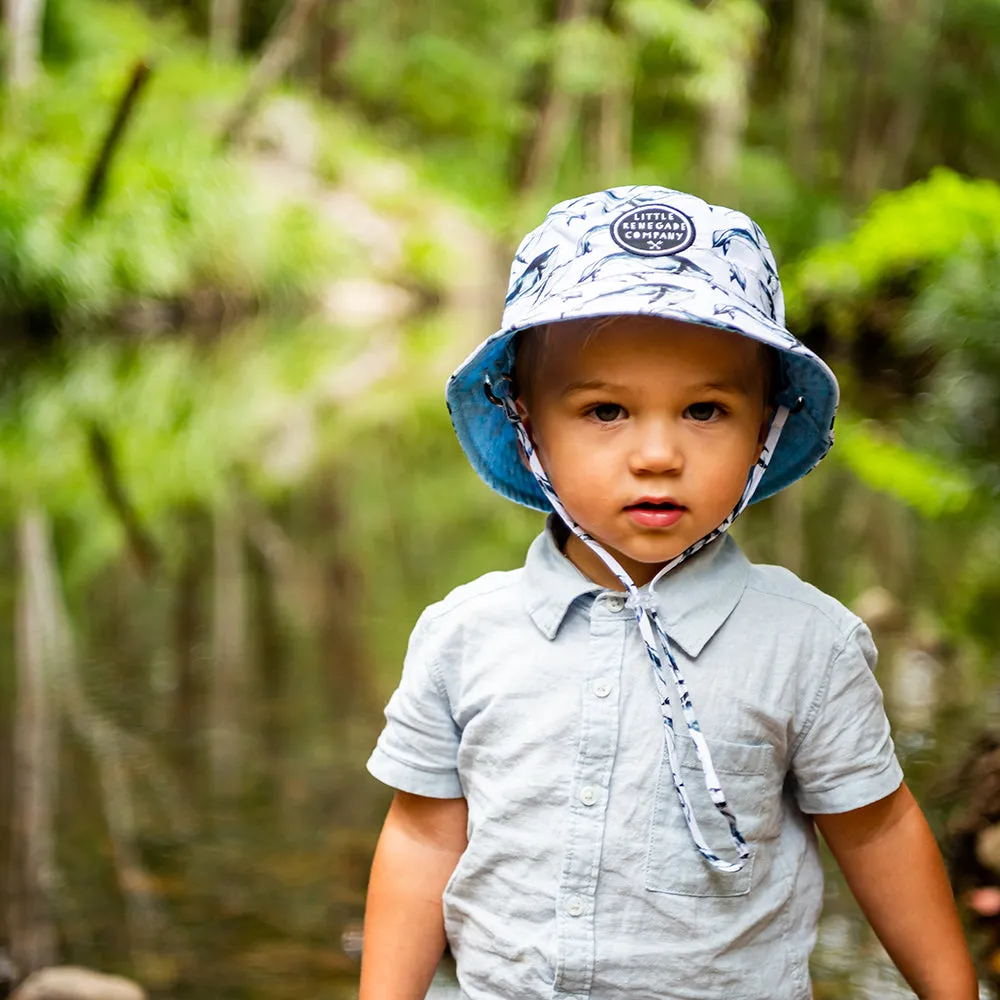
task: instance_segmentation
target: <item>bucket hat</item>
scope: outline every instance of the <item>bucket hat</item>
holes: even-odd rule
[[[743,212],[709,204],[695,196],[655,185],[615,188],[565,201],[552,208],[541,225],[525,236],[515,255],[500,329],[465,359],[447,382],[446,397],[456,434],[474,469],[491,488],[515,502],[546,512],[553,507],[536,479],[519,458],[517,433],[489,390],[513,373],[515,335],[522,330],[565,320],[622,315],[654,316],[732,331],[768,345],[779,353],[781,376],[775,402],[789,410],[780,439],[750,502],[769,497],[802,477],[822,459],[833,443],[833,422],[839,398],[838,381],[825,363],[785,328],[784,303],[774,258],[761,228]]]

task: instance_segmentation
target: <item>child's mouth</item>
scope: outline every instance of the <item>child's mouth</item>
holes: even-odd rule
[[[678,521],[686,509],[671,499],[643,499],[625,508],[632,520],[643,527],[670,527]]]

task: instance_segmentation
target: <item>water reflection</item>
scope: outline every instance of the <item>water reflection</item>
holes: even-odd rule
[[[341,389],[322,397],[307,444],[336,440],[307,482],[272,496],[234,483],[232,508],[223,514],[196,506],[169,514],[171,561],[155,579],[142,578],[126,556],[95,571],[79,525],[55,524],[50,546],[32,562],[0,549],[12,586],[0,591],[0,642],[13,651],[17,573],[48,581],[33,610],[43,617],[59,613],[73,633],[75,660],[62,668],[73,681],[73,715],[57,725],[59,780],[52,788],[58,825],[52,871],[59,882],[57,922],[61,959],[136,976],[163,1000],[280,1000],[311,996],[345,1000],[356,995],[360,925],[368,867],[389,796],[362,768],[380,727],[382,706],[396,682],[409,629],[424,605],[484,571],[518,566],[541,520],[483,490],[457,447],[435,387],[425,404],[413,396],[412,384],[441,384],[419,366],[436,364],[436,324],[426,321],[405,337],[399,353],[406,362],[405,420],[394,411],[404,394],[388,382],[369,416],[345,426]],[[908,779],[921,802],[942,766],[944,749],[966,741],[986,685],[951,660],[938,639],[908,624],[901,601],[869,589],[867,610],[883,655],[879,671]],[[872,935],[831,864],[814,966],[816,1000],[860,1000],[909,995]],[[814,554],[811,578],[832,593],[849,598],[851,581],[824,576],[865,557],[864,538],[847,525],[829,558]],[[775,561],[775,513],[748,511],[742,542],[756,561]],[[306,333],[280,340],[300,368],[320,372],[329,337]],[[0,671],[0,734],[12,732],[15,710],[13,671]],[[855,510],[855,504],[819,469],[815,495]],[[431,995],[442,1000],[455,993],[454,978],[444,971]],[[829,539],[825,529],[797,548],[808,554]],[[0,854],[10,857],[11,831],[0,824]],[[0,766],[10,767],[10,750],[0,743]],[[282,437],[283,457],[299,453]],[[343,371],[339,352],[328,366]],[[134,914],[152,914],[147,928]]]

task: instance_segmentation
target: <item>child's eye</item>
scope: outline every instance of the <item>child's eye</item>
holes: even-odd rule
[[[624,408],[617,404],[606,403],[602,403],[590,408],[589,413],[599,421],[609,423],[621,418],[626,414]]]
[[[690,418],[698,422],[706,422],[716,418],[722,414],[723,410],[718,404],[710,402],[698,402],[690,405],[687,409],[687,413]]]

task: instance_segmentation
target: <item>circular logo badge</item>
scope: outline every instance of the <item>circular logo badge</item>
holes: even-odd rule
[[[611,234],[615,242],[627,251],[639,256],[651,257],[672,255],[683,251],[693,243],[696,234],[694,224],[688,216],[674,208],[665,205],[647,204],[622,214],[611,226]]]

